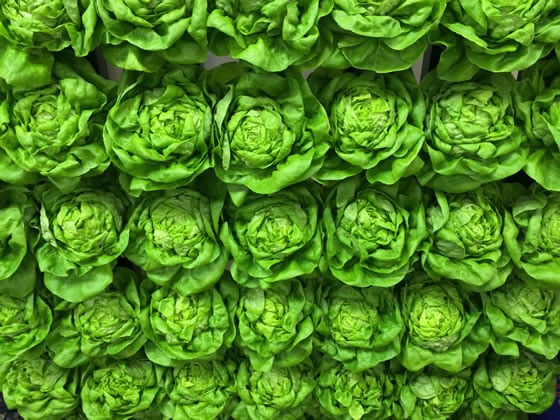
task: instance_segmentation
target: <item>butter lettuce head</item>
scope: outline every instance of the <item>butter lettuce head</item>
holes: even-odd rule
[[[427,235],[425,216],[421,190],[415,180],[409,178],[391,186],[377,185],[370,185],[364,178],[352,177],[335,186],[327,198],[323,218],[323,224],[326,235],[326,251],[320,266],[323,272],[329,271],[336,278],[348,285],[362,287],[370,286],[389,287],[399,283],[411,269],[418,258],[418,248]]]
[[[137,279],[133,271],[118,266],[115,270],[113,283],[111,289],[78,303],[62,301],[54,307],[56,320],[47,339],[47,346],[53,354],[53,360],[60,366],[68,368],[86,364],[92,360],[106,357],[121,358],[127,358],[132,356],[140,350],[146,341],[141,328],[139,319],[141,304],[136,284]]]
[[[494,353],[489,353],[486,357],[481,359],[473,377],[474,388],[480,397],[497,409],[503,409],[509,411],[521,410],[526,413],[541,413],[548,409],[555,401],[556,387],[556,378],[560,370],[560,366],[557,360],[547,360],[542,357],[527,351],[522,351],[519,357],[500,356]]]
[[[323,65],[340,68],[351,67],[385,73],[403,70],[411,67],[422,55],[428,47],[428,34],[437,27],[446,5],[446,0],[425,0],[421,1],[409,0],[382,1],[334,0],[334,6],[331,14],[320,23],[331,32],[334,39],[329,56]]]
[[[550,191],[560,191],[560,173],[558,169],[560,158],[560,80],[558,76],[560,71],[560,64],[556,58],[539,61],[535,66],[522,73],[522,80],[516,96],[516,109],[520,118],[524,123],[524,128],[529,140],[530,151],[524,171],[544,188]]]
[[[155,73],[125,72],[121,80],[117,101],[108,114],[103,134],[105,147],[113,163],[122,173],[120,177],[123,187],[133,195],[137,196],[143,191],[163,190],[172,189],[186,185],[211,166],[209,152],[213,140],[211,100],[203,91],[199,84],[202,76],[201,69],[194,67],[169,66]]]
[[[441,21],[440,30],[433,33],[429,40],[445,47],[437,69],[439,77],[454,81],[465,81],[476,73],[479,68],[494,72],[508,72],[525,69],[549,54],[560,39],[558,28],[560,23],[559,4],[554,0],[530,0],[521,2],[474,0],[450,0]]]
[[[555,358],[560,351],[560,290],[541,287],[531,282],[524,282],[515,275],[510,277],[505,285],[482,296],[485,314],[491,324],[493,332],[491,343],[495,351],[499,354],[519,357],[521,349],[526,348],[549,359]]]
[[[37,183],[39,176],[45,177],[63,191],[68,192],[76,188],[82,178],[101,174],[109,167],[109,160],[102,143],[102,127],[105,121],[107,108],[111,100],[114,83],[99,76],[86,60],[73,57],[66,53],[55,58],[48,54],[27,54],[18,50],[12,53],[13,45],[4,52],[8,56],[0,60],[0,78],[5,78],[7,83],[0,79],[0,147],[4,156],[0,161],[0,177],[3,181],[25,184]],[[14,79],[13,70],[8,69],[12,64],[19,72],[19,66],[24,67],[22,80]],[[15,176],[13,167],[21,174]]]
[[[51,309],[48,305],[38,294],[32,293],[23,297],[14,297],[4,294],[0,294],[0,366],[17,358],[26,352],[42,343],[46,338],[50,330],[53,318]]]
[[[67,369],[57,366],[46,352],[42,352],[42,345],[40,347],[22,356],[11,362],[0,365],[0,389],[7,407],[11,409],[17,409],[18,413],[26,419],[34,420],[64,418],[71,413],[78,407],[79,395],[79,375],[75,369]]]
[[[401,379],[397,380],[396,376],[391,374],[389,368],[385,363],[361,372],[352,372],[345,368],[343,364],[325,356],[319,366],[315,391],[315,395],[319,402],[321,414],[333,419],[356,420],[362,419],[381,420],[389,418],[403,416],[397,403]]]
[[[506,217],[506,211],[503,197],[498,184],[488,184],[469,192],[457,194],[436,193],[434,203],[427,208],[427,222],[431,237],[423,245],[422,263],[425,270],[434,278],[444,277],[459,281],[467,288],[474,290],[491,290],[505,283],[514,266],[506,248],[503,236],[515,228],[510,217]]]
[[[313,281],[304,279],[296,279],[291,281],[279,282],[266,289],[242,289],[238,308],[236,312],[239,331],[237,344],[248,357],[253,369],[269,371],[273,366],[282,367],[290,367],[298,364],[311,355],[313,345],[312,341],[314,330],[312,315],[314,300]]]
[[[235,59],[240,59],[268,72],[278,72],[295,65],[312,68],[313,64],[321,61],[322,49],[326,41],[319,30],[319,20],[330,12],[333,4],[332,0],[307,0],[293,1],[279,0],[275,1],[229,0],[209,0],[210,13],[208,20],[210,50],[219,55],[230,55]]]
[[[525,166],[528,154],[526,136],[517,119],[514,108],[513,93],[516,88],[516,83],[511,74],[504,73],[498,74],[481,73],[470,81],[459,83],[443,82],[432,73],[422,80],[422,85],[432,100],[428,113],[426,128],[426,142],[423,149],[432,164],[425,166],[418,176],[420,183],[435,189],[450,192],[463,192],[474,189],[482,184],[503,179],[517,173]]]
[[[204,63],[207,58],[206,23],[208,15],[206,0],[178,0],[154,1],[122,0],[118,1],[104,0],[95,0],[97,11],[106,31],[102,52],[109,62],[120,68],[149,72],[157,71],[168,62],[183,64]]]
[[[125,218],[128,201],[119,190],[101,185],[97,188],[83,186],[66,195],[47,183],[36,188],[36,192],[41,204],[40,224],[41,238],[35,251],[39,268],[44,274],[45,285],[54,294],[68,301],[79,302],[100,293],[113,281],[112,267],[117,259],[127,247],[129,235],[125,225]]]
[[[216,360],[222,358],[225,352],[232,344],[236,335],[236,326],[234,322],[234,317],[239,295],[237,287],[231,280],[226,277],[215,287],[198,293],[185,296],[170,289],[156,287],[148,281],[143,282],[142,289],[145,303],[140,318],[142,329],[149,341],[145,344],[145,350],[148,357],[152,362],[165,366],[179,366],[186,361],[194,361]]]
[[[160,409],[165,418],[188,419],[209,419],[222,418],[230,412],[235,403],[234,396],[236,389],[236,380],[235,376],[236,364],[229,359],[222,362],[214,361],[203,362],[195,361],[189,362],[180,367],[169,369],[165,372],[162,387],[165,393],[160,404]]]
[[[190,186],[162,192],[152,192],[145,194],[135,207],[128,221],[127,227],[130,231],[130,241],[124,256],[144,271],[149,279],[161,286],[172,287],[183,294],[195,293],[215,284],[224,274],[229,258],[228,253],[218,239],[222,209],[226,191],[214,182],[207,186],[197,187],[194,183]]]
[[[405,368],[411,371],[418,371],[428,365],[433,365],[450,372],[458,372],[474,364],[480,355],[488,348],[490,340],[490,327],[482,315],[482,305],[477,296],[466,292],[448,280],[432,281],[425,275],[419,273],[411,276],[404,285],[401,296],[402,312],[406,327],[406,334],[400,359]]]
[[[346,72],[322,69],[318,69],[308,79],[311,88],[326,109],[330,119],[329,150],[324,165],[315,178],[322,181],[339,180],[359,173],[365,169],[369,181],[393,184],[401,178],[414,173],[421,167],[423,162],[418,155],[424,141],[424,123],[426,111],[426,101],[414,78],[412,71],[408,71],[390,75],[383,75],[367,72]]]
[[[344,364],[346,368],[353,372],[364,371],[378,365],[382,362],[395,358],[401,352],[401,341],[404,331],[404,322],[396,296],[390,290],[372,287],[362,288],[355,288],[339,283],[325,283],[318,291],[315,315],[316,323],[316,347],[319,351]]]
[[[408,374],[400,391],[400,402],[406,418],[419,419],[445,420],[452,417],[472,395],[471,372],[468,368],[458,373],[450,373],[433,367],[417,372]]]
[[[165,369],[141,357],[137,357],[118,361],[109,360],[101,364],[92,364],[81,376],[81,389],[80,393],[83,410],[88,419],[99,419],[151,418],[147,414],[153,412],[153,408],[161,391],[162,380]]]
[[[238,63],[227,63],[212,70],[209,76],[209,88],[220,96],[213,115],[216,125],[216,146],[214,150],[215,170],[218,177],[226,183],[245,187],[259,194],[270,194],[311,177],[321,168],[328,147],[327,139],[329,123],[326,111],[312,93],[306,81],[299,72],[292,70],[281,73],[260,73]]]
[[[463,407],[458,411],[454,417],[458,420],[529,420],[529,414],[525,413],[518,409],[514,408],[506,409],[494,407],[488,402],[475,393],[473,397],[464,403]]]
[[[232,413],[232,419],[270,420],[279,418],[293,420],[301,418],[312,404],[312,395],[315,387],[314,368],[309,360],[304,363],[288,368],[277,368],[264,372],[252,369],[249,363],[244,361],[239,365],[237,373],[237,391],[240,401]]]
[[[0,36],[20,48],[31,49],[46,49],[50,51],[60,51],[68,47],[72,48],[75,55],[81,57],[85,56],[100,44],[103,34],[99,21],[94,0],[6,0],[0,7]]]
[[[514,204],[510,219],[515,226],[505,236],[506,245],[514,263],[521,269],[520,275],[528,280],[544,287],[560,288],[560,282],[558,275],[560,268],[560,194],[555,192],[548,192],[534,184],[528,193],[519,197]]]
[[[319,211],[319,192],[317,185],[302,183],[268,196],[253,194],[247,196],[244,203],[239,207],[232,206],[227,210],[226,221],[221,227],[220,238],[232,257],[231,272],[234,281],[246,287],[260,287],[265,288],[276,282],[292,279],[301,275],[311,274],[318,267],[322,249],[322,235],[318,225]]]
[[[0,185],[0,217],[2,228],[0,232],[0,294],[19,298],[23,298],[33,291],[36,283],[37,271],[35,258],[31,252],[38,239],[38,233],[31,227],[37,224],[38,214],[38,209],[29,191],[25,188],[14,186]]]

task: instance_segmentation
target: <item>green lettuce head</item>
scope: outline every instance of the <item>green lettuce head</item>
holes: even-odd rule
[[[160,409],[165,418],[190,420],[199,419],[212,420],[218,418],[223,418],[230,413],[233,407],[236,388],[235,372],[237,365],[229,359],[223,362],[214,361],[200,362],[196,361],[188,362],[182,366],[172,369],[168,369],[165,373],[162,387],[165,393],[160,404]]]
[[[524,171],[544,188],[550,191],[560,191],[560,124],[560,70],[560,64],[556,58],[544,60],[522,73],[522,80],[516,96],[516,109],[518,114],[523,121],[530,145],[530,151]]]
[[[494,407],[488,402],[475,393],[475,395],[469,400],[465,402],[460,410],[453,417],[454,420],[528,420],[530,419],[529,415],[518,410],[508,410],[500,408],[499,409]]]
[[[130,357],[139,351],[146,341],[141,328],[139,319],[140,311],[140,299],[136,284],[136,275],[130,270],[118,267],[115,271],[112,289],[79,303],[74,303],[62,301],[55,308],[55,315],[57,319],[47,340],[47,345],[50,351],[54,353],[53,360],[60,366],[69,368],[85,364],[91,360],[105,357],[122,358]]]
[[[23,298],[33,291],[36,283],[36,262],[31,250],[35,245],[38,239],[38,234],[32,227],[37,225],[38,213],[36,204],[25,188],[14,186],[0,185],[0,223],[2,227],[0,231],[0,295],[13,296],[19,298]]]
[[[233,258],[231,273],[234,280],[245,287],[269,287],[271,283],[292,279],[298,276],[313,273],[319,264],[322,248],[322,235],[318,225],[320,192],[316,185],[303,183],[268,196],[250,194],[239,208],[231,205],[220,233],[221,240]]]
[[[290,368],[280,368],[276,367],[269,371],[263,372],[252,369],[246,360],[239,365],[237,373],[237,391],[240,401],[232,413],[232,418],[238,420],[265,420],[280,419],[293,420],[300,419],[312,405],[312,396],[315,385],[313,364],[308,360]]]
[[[525,133],[517,122],[513,104],[513,93],[516,88],[516,83],[511,74],[494,74],[482,73],[471,81],[460,83],[448,83],[437,79],[434,72],[421,81],[423,86],[432,100],[427,119],[425,151],[431,162],[418,175],[420,183],[435,189],[450,192],[465,192],[476,188],[485,183],[500,180],[517,173],[525,166],[528,152]]]
[[[208,16],[206,0],[168,0],[164,1],[120,0],[95,0],[97,11],[107,33],[104,40],[102,52],[106,59],[117,67],[146,72],[155,72],[169,62],[183,65],[206,62],[207,56],[206,21]]]
[[[227,63],[212,70],[209,77],[209,86],[221,95],[214,112],[217,136],[214,154],[216,175],[224,182],[245,187],[259,194],[270,194],[311,177],[321,168],[328,148],[327,139],[329,124],[327,113],[316,98],[312,94],[306,81],[301,74],[293,70],[278,74],[260,73],[238,63]]]
[[[248,357],[253,369],[268,371],[272,369],[273,365],[281,368],[295,366],[311,355],[313,345],[312,343],[314,328],[312,314],[314,299],[313,284],[310,279],[296,279],[277,283],[266,289],[242,289],[237,314],[239,333],[237,344]]]
[[[9,60],[0,60],[0,78],[5,78],[7,83],[0,79],[0,147],[3,152],[0,161],[0,178],[7,182],[23,184],[36,184],[40,175],[46,177],[63,191],[69,192],[76,188],[82,178],[101,174],[109,167],[109,160],[102,143],[102,127],[106,118],[106,109],[115,84],[99,76],[87,61],[63,54],[53,62],[53,56],[46,54],[36,57],[18,50],[11,55]],[[22,80],[12,80],[15,76],[9,66],[22,67]]]
[[[79,57],[83,57],[95,49],[101,41],[103,34],[98,17],[94,0],[5,0],[0,7],[0,36],[19,48],[23,48],[31,50],[44,49],[51,51],[60,51],[68,47],[72,48],[74,54]]]
[[[14,297],[4,294],[0,294],[0,366],[17,358],[29,350],[37,346],[45,340],[50,330],[53,319],[51,309],[39,295],[32,293],[24,297]]]
[[[432,278],[444,277],[462,282],[467,288],[479,291],[492,289],[502,286],[514,267],[505,245],[503,236],[514,228],[503,204],[504,200],[500,190],[506,188],[502,185],[488,184],[470,192],[458,194],[435,193],[435,201],[427,209],[427,222],[431,237],[423,245],[422,265]]]
[[[548,192],[534,184],[530,189],[530,193],[518,198],[514,204],[511,215],[506,215],[515,226],[505,233],[504,237],[507,248],[515,264],[522,269],[520,275],[528,281],[545,287],[560,288],[560,243],[560,193]]]
[[[66,195],[47,183],[36,187],[36,193],[41,203],[40,226],[42,239],[38,244],[35,251],[39,268],[44,274],[45,285],[52,293],[70,302],[79,302],[98,294],[106,288],[113,280],[112,268],[116,260],[127,247],[129,234],[125,226],[125,214],[128,203],[120,191],[109,187],[92,188],[85,185]]]
[[[325,282],[323,286],[319,288],[316,308],[314,314],[316,325],[316,348],[338,361],[342,362],[347,369],[353,372],[365,371],[397,356],[401,350],[401,341],[404,331],[404,324],[396,296],[388,289],[370,287],[364,288],[354,288],[337,282],[330,284]]]
[[[426,111],[426,101],[414,78],[412,71],[389,75],[383,75],[366,72],[347,72],[319,69],[312,74],[308,80],[313,91],[327,110],[331,125],[329,141],[331,147],[324,165],[315,178],[322,181],[339,180],[359,173],[365,169],[369,181],[393,184],[401,178],[415,173],[424,164],[418,155],[424,141],[424,123]]]
[[[428,34],[437,27],[446,5],[446,0],[404,0],[382,1],[347,0],[334,0],[334,7],[332,13],[320,23],[333,34],[334,42],[329,56],[323,66],[342,68],[351,67],[385,73],[408,69],[419,59],[428,47]]]
[[[123,186],[131,194],[137,196],[143,191],[166,190],[186,185],[211,166],[209,152],[213,140],[212,125],[212,113],[210,100],[198,84],[202,74],[200,69],[193,67],[177,67],[167,67],[156,73],[125,72],[121,81],[117,101],[109,112],[103,135],[105,146],[113,164],[122,172],[120,179]]]
[[[494,353],[489,353],[486,357],[481,359],[473,377],[474,388],[480,397],[490,404],[494,409],[510,411],[516,411],[520,410],[526,413],[541,413],[549,408],[555,402],[557,376],[560,372],[560,363],[556,360],[547,360],[530,352],[522,351],[519,357],[500,356]]]
[[[400,402],[406,419],[418,420],[427,419],[434,420],[446,420],[452,417],[472,395],[471,371],[468,369],[458,373],[451,373],[432,367],[416,373],[408,373],[400,393]]]
[[[169,191],[147,193],[135,206],[127,226],[130,231],[130,241],[124,256],[145,271],[148,278],[158,285],[171,287],[185,295],[198,292],[213,285],[223,276],[229,259],[228,254],[218,239],[219,227],[225,195],[225,190],[216,183],[212,183],[208,186],[197,187],[193,184],[188,188],[179,188]]]
[[[326,250],[321,265],[321,271],[330,273],[339,280],[351,286],[365,287],[369,286],[388,287],[395,285],[404,278],[418,258],[418,248],[427,235],[427,231],[421,189],[414,179],[408,179],[390,186],[378,185],[372,186],[360,177],[352,177],[338,184],[330,193],[327,199],[323,216],[323,223],[326,234]]]
[[[160,365],[177,367],[186,361],[199,361],[214,360],[222,358],[225,352],[232,344],[236,335],[236,328],[234,319],[239,293],[236,285],[229,278],[225,277],[215,287],[198,293],[185,296],[166,288],[156,288],[150,281],[145,281],[142,286],[145,302],[145,306],[140,315],[140,320],[143,331],[149,341],[145,346],[146,354],[151,361]]]
[[[450,0],[443,15],[439,29],[430,36],[430,41],[445,47],[437,68],[438,76],[451,81],[461,81],[468,80],[480,69],[498,73],[526,69],[553,50],[554,44],[560,41],[560,33],[558,29],[560,22],[560,6],[556,0],[529,0],[517,2],[506,0],[495,1],[477,0]]]
[[[514,275],[509,278],[505,285],[482,296],[486,316],[490,322],[493,330],[493,335],[491,340],[492,346],[497,354],[519,357],[521,348],[526,348],[549,359],[555,358],[560,350],[560,290],[540,287],[532,282],[526,283]]]
[[[291,66],[313,67],[314,63],[322,61],[322,50],[326,41],[319,31],[318,23],[320,19],[330,13],[333,4],[332,0],[272,1],[261,1],[243,0],[239,1],[227,0],[209,1],[210,14],[208,18],[209,38],[209,49],[219,55],[230,55],[235,59],[240,59],[268,72],[282,71]]]
[[[83,410],[88,419],[119,419],[142,418],[159,418],[147,415],[153,412],[153,407],[157,401],[158,395],[161,395],[161,386],[165,369],[152,363],[145,359],[138,357],[129,359],[116,361],[108,361],[100,365],[93,364],[82,374],[81,383],[81,400]]]
[[[403,317],[405,318],[406,334],[400,359],[405,368],[411,371],[418,371],[428,365],[434,365],[444,370],[455,373],[471,366],[488,347],[490,340],[490,327],[482,316],[482,305],[476,295],[471,295],[448,280],[432,281],[423,272],[411,276],[404,285],[401,296]]]
[[[400,379],[391,374],[388,366],[382,364],[362,372],[351,372],[341,363],[326,357],[322,361],[319,368],[315,393],[320,405],[321,414],[333,419],[350,420],[368,419],[375,420],[381,420],[393,417],[402,419],[402,412],[396,402],[399,391]]]
[[[28,353],[9,363],[0,364],[0,390],[7,407],[11,409],[16,409],[23,418],[33,420],[52,420],[64,418],[71,413],[78,407],[79,377],[76,369],[67,369],[60,367],[45,353],[41,352],[42,346]]]

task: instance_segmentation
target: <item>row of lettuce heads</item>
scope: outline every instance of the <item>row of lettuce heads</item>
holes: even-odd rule
[[[514,275],[504,286],[490,292],[472,293],[449,280],[433,280],[420,271],[410,273],[405,281],[394,288],[357,288],[323,278],[299,278],[276,283],[265,289],[238,287],[226,274],[216,286],[188,296],[138,277],[131,269],[116,266],[112,286],[96,296],[76,303],[61,300],[39,285],[34,292],[20,299],[0,294],[0,389],[9,408],[17,408],[24,419],[227,419],[300,419],[307,418],[360,419],[526,419],[527,413],[540,413],[553,404],[560,364],[555,358],[560,345],[560,292],[527,284]]]
[[[385,73],[407,69],[422,56],[430,42],[445,47],[438,69],[439,76],[452,80],[467,80],[480,68],[495,72],[509,72],[527,68],[552,51],[560,40],[560,6],[556,0],[524,0],[517,3],[479,0],[401,0],[387,1],[315,0],[293,1],[171,0],[150,2],[133,0],[5,0],[0,7],[0,37],[22,48],[58,51],[71,46],[76,56],[85,56],[100,44],[107,59],[122,68],[145,71],[156,71],[167,62],[182,64],[204,63],[209,49],[219,55],[230,55],[271,72],[284,70],[291,66],[312,68],[320,65],[337,68],[353,67]]]
[[[421,184],[445,192],[464,192],[524,171],[546,189],[560,192],[560,64],[554,57],[539,62],[516,80],[508,73],[478,73],[470,82],[446,83],[431,72],[418,86],[410,70],[383,75],[365,71],[317,69],[306,79],[293,69],[282,73],[263,73],[240,63],[228,63],[208,71],[199,67],[169,66],[156,73],[125,72],[119,85],[100,77],[85,60],[71,56],[68,51],[60,53],[30,53],[6,44],[0,51],[0,181],[31,186],[46,177],[62,191],[72,191],[83,178],[102,174],[112,163],[119,171],[120,183],[127,192],[138,197],[144,191],[167,190],[186,185],[211,167],[221,181],[228,183],[231,195],[240,203],[248,190],[261,194],[270,194],[310,178],[326,184],[365,172],[368,182],[393,185],[402,177],[415,175]]]

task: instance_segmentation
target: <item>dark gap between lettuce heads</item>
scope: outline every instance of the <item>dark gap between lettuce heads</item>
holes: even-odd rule
[[[16,411],[9,410],[6,406],[4,402],[2,394],[0,392],[0,420],[18,420],[22,419],[18,414]]]

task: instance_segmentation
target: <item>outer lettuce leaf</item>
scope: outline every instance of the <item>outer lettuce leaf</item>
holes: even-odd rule
[[[139,355],[139,357],[116,361],[110,360],[101,364],[91,364],[87,370],[82,373],[80,393],[83,411],[89,420],[114,419],[128,419],[132,418],[145,419],[161,418],[160,414],[154,417],[155,406],[157,399],[160,394],[165,369],[154,364]]]
[[[303,0],[299,1],[277,0],[273,1],[229,0],[209,1],[211,13],[208,18],[209,36],[209,48],[218,55],[230,55],[234,58],[245,61],[268,72],[282,71],[291,66],[313,67],[314,63],[321,62],[326,35],[320,33],[318,23],[320,19],[330,13],[333,5],[332,0]]]
[[[495,74],[481,73],[471,81],[460,83],[448,83],[437,79],[435,73],[431,73],[421,82],[432,101],[428,114],[425,150],[432,165],[426,165],[418,176],[420,183],[435,189],[450,192],[463,192],[474,189],[485,183],[503,179],[516,173],[525,166],[528,152],[525,133],[517,123],[513,103],[513,93],[516,88],[516,83],[511,74]]]
[[[331,54],[325,62],[325,66],[341,68],[351,67],[385,73],[403,70],[411,67],[422,56],[428,45],[428,34],[437,27],[446,5],[446,0],[405,0],[383,1],[335,0],[332,15],[320,22],[333,33],[334,42]]]
[[[297,365],[310,356],[313,346],[312,342],[314,330],[312,315],[314,304],[314,284],[310,280],[297,279],[278,283],[267,289],[242,289],[237,314],[239,332],[237,344],[248,357],[252,367],[257,370],[270,371],[274,366],[282,368]]]
[[[234,403],[233,396],[236,390],[236,382],[235,373],[237,366],[233,361],[227,360],[223,362],[212,361],[204,362],[188,362],[184,366],[167,370],[164,376],[162,387],[165,393],[160,404],[160,409],[165,418],[190,420],[203,419],[212,420],[218,418],[224,418],[230,413]]]
[[[474,390],[495,409],[502,409],[508,411],[515,411],[520,410],[526,413],[542,413],[550,407],[555,400],[557,376],[560,372],[560,363],[556,360],[547,360],[539,356],[524,351],[517,357],[500,356],[490,352],[486,357],[481,359],[473,377]]]
[[[33,420],[54,420],[65,418],[77,408],[78,404],[79,375],[75,369],[65,369],[57,366],[47,353],[43,352],[41,346],[9,363],[0,364],[0,389],[7,407],[11,409],[16,409],[23,418]]]
[[[317,382],[315,394],[320,404],[322,416],[329,418],[343,420],[357,420],[361,419],[376,420],[381,420],[389,418],[402,418],[403,414],[397,402],[402,379],[391,373],[389,366],[385,364],[380,365],[362,372],[353,372],[345,368],[343,364],[326,357],[322,361],[318,371]]]
[[[54,308],[57,319],[47,340],[47,347],[54,353],[53,358],[54,362],[63,367],[70,368],[85,364],[91,360],[105,357],[122,358],[131,357],[141,349],[147,339],[142,332],[139,319],[141,307],[140,299],[136,284],[136,275],[130,270],[118,267],[115,271],[112,289],[79,303],[74,303],[62,301]]]
[[[8,81],[0,80],[0,117],[1,179],[10,182],[25,184],[37,183],[38,175],[46,177],[63,191],[68,192],[76,188],[82,178],[101,174],[109,167],[109,160],[102,143],[102,129],[106,116],[106,112],[115,84],[99,76],[86,60],[73,57],[66,53],[56,56],[55,61],[47,54],[37,56],[17,51],[6,55],[5,60],[0,60],[0,77]],[[27,85],[25,76],[20,80],[14,77],[11,68],[13,59],[18,66],[29,66],[23,71],[27,78],[35,79]],[[9,173],[14,167],[19,167],[18,174]]]
[[[504,237],[507,248],[515,264],[524,271],[520,274],[523,278],[528,276],[527,280],[543,287],[560,288],[560,279],[558,275],[560,271],[560,193],[547,192],[535,184],[530,189],[529,194],[519,197],[514,204],[511,215],[506,215],[514,227],[506,232]]]
[[[249,363],[243,362],[239,365],[237,375],[237,391],[241,400],[232,413],[232,418],[238,420],[265,420],[280,419],[293,420],[301,418],[310,407],[312,403],[312,395],[315,385],[313,366],[309,360],[296,366],[289,368],[276,368],[267,372],[262,372],[252,369]]]
[[[44,274],[45,286],[54,294],[70,302],[79,302],[99,294],[113,281],[112,267],[128,245],[129,231],[125,227],[125,214],[128,202],[119,190],[102,184],[103,180],[95,179],[98,184],[96,189],[85,184],[71,193],[65,194],[49,184],[39,185],[35,190],[41,204],[40,223],[41,239],[35,250],[39,268]]]
[[[468,369],[455,373],[450,373],[431,367],[416,373],[409,373],[401,389],[400,400],[404,412],[405,418],[413,420],[421,420],[425,419],[436,420],[446,420],[459,410],[465,401],[472,396],[471,378],[472,372]]]
[[[429,240],[423,244],[422,265],[432,278],[447,278],[460,281],[469,289],[479,291],[490,290],[503,285],[514,267],[505,245],[503,236],[515,228],[504,206],[504,199],[500,189],[505,189],[497,184],[487,184],[473,191],[460,194],[447,194],[436,192],[435,201],[427,210],[427,223],[431,234]]]
[[[395,358],[401,351],[401,340],[404,333],[404,323],[396,296],[390,290],[372,287],[364,288],[354,288],[337,282],[332,284],[326,283],[318,289],[317,303],[314,315],[316,326],[316,347],[321,351],[336,360],[342,362],[347,369],[353,372],[360,372],[374,367],[385,361]]]
[[[172,0],[148,2],[137,0],[95,0],[99,16],[105,26],[107,34],[104,40],[103,55],[114,65],[125,69],[149,72],[157,71],[168,62],[182,64],[204,63],[207,58],[206,24],[208,15],[207,0]]]
[[[35,347],[44,341],[50,330],[52,322],[52,313],[50,308],[40,296],[31,292],[30,294],[24,297],[14,297],[4,294],[0,294],[0,368],[4,364],[14,360],[29,350]],[[0,383],[0,389],[3,387]]]
[[[511,276],[504,286],[486,294],[482,294],[485,314],[491,324],[493,331],[493,335],[491,339],[492,346],[497,354],[520,357],[520,346],[524,347],[549,359],[556,358],[560,350],[560,290],[551,290],[534,285],[533,282],[525,283],[516,276]]]
[[[211,166],[209,152],[213,139],[211,99],[205,94],[200,86],[202,74],[201,68],[193,67],[168,66],[155,73],[125,72],[120,83],[117,101],[109,112],[103,135],[105,147],[113,163],[122,173],[120,177],[122,186],[131,194],[137,196],[143,191],[174,189],[186,185]]]
[[[325,107],[330,117],[331,127],[329,139],[330,149],[323,167],[314,177],[321,181],[340,180],[356,174],[366,169],[369,182],[380,182],[386,184],[393,184],[401,178],[415,173],[424,164],[418,155],[424,141],[424,123],[426,111],[426,101],[414,78],[412,70],[392,75],[382,75],[366,72],[348,72],[318,69],[308,79],[311,89]]]
[[[37,206],[27,190],[21,187],[0,185],[0,283],[0,295],[24,298],[35,288],[37,273],[36,262],[31,250],[37,242],[39,236],[32,226],[37,224],[38,214]]]
[[[525,69],[550,53],[555,43],[560,41],[560,6],[556,0],[528,0],[514,3],[507,1],[496,2],[484,0],[450,0],[441,21],[440,30],[433,33],[429,40],[446,48],[440,59],[437,69],[438,77],[451,81],[466,81],[475,74],[479,68],[494,72],[508,72]]]
[[[250,194],[239,208],[232,206],[227,213],[227,221],[223,224],[220,234],[221,240],[233,258],[231,273],[234,280],[242,286],[267,288],[272,283],[292,279],[298,276],[313,273],[319,265],[322,249],[322,234],[318,226],[319,210],[319,188],[315,185],[302,183],[268,196]]]
[[[155,287],[148,281],[143,282],[142,291],[145,304],[140,316],[140,322],[144,333],[149,340],[145,347],[148,358],[159,365],[176,367],[181,366],[183,362],[194,360],[198,361],[215,360],[222,358],[227,349],[232,345],[236,335],[236,326],[234,320],[239,294],[237,287],[230,279],[224,277],[215,288],[205,290],[196,294],[185,296],[169,289]]]
[[[418,371],[426,366],[431,365],[453,373],[459,372],[475,363],[479,357],[489,346],[491,331],[489,324],[482,316],[482,304],[476,295],[468,293],[448,280],[432,281],[422,272],[409,277],[404,285],[401,297],[402,307],[401,311],[406,325],[406,334],[400,359],[404,367],[410,371]]]
[[[229,260],[228,253],[218,239],[221,215],[225,197],[225,189],[215,182],[211,182],[207,185],[201,182],[186,188],[180,188],[170,191],[148,193],[137,203],[128,222],[127,227],[130,231],[130,240],[125,256],[136,265],[146,272],[147,277],[158,285],[172,287],[183,295],[199,292],[215,284],[223,275]],[[210,177],[203,180],[211,181]]]
[[[426,222],[420,187],[413,178],[390,186],[372,186],[360,177],[352,177],[335,186],[327,198],[323,218],[323,223],[326,234],[326,251],[321,263],[321,270],[325,272],[330,271],[334,277],[351,286],[365,287],[369,286],[388,287],[395,285],[404,278],[418,258],[417,250],[421,243],[427,236]]]
[[[456,420],[529,420],[529,415],[518,410],[514,409],[507,410],[500,408],[496,408],[476,394],[471,400],[464,403],[462,407],[453,418]]]
[[[50,51],[60,51],[68,47],[72,48],[75,55],[82,58],[100,44],[103,33],[98,17],[94,0],[5,0],[0,7],[0,36],[19,48],[32,50],[37,49],[46,49]]]
[[[217,132],[216,145],[214,149],[215,169],[217,176],[224,182],[246,187],[259,194],[270,194],[311,177],[321,168],[328,148],[327,139],[329,124],[327,113],[317,99],[313,96],[307,83],[300,73],[293,70],[278,74],[259,73],[237,63],[227,63],[212,70],[209,76],[209,87],[221,97],[216,106],[214,116]]]
[[[538,63],[529,70],[522,72],[522,80],[516,96],[516,109],[524,124],[531,148],[524,171],[548,191],[560,191],[560,130],[560,77],[560,64],[555,57]]]

